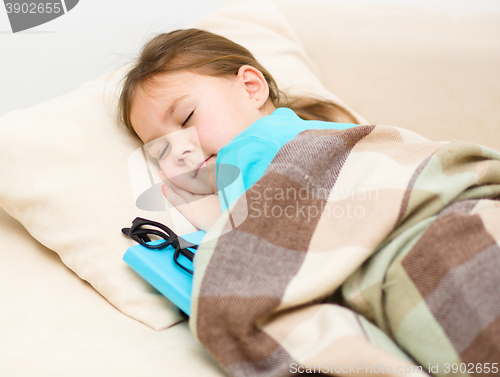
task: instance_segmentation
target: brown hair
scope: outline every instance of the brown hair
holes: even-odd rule
[[[275,107],[289,107],[300,117],[307,120],[319,120],[341,122],[357,123],[356,119],[348,112],[332,102],[309,97],[289,97],[279,90],[273,77],[254,57],[248,50],[240,45],[214,33],[198,29],[184,29],[162,34],[155,37],[144,46],[137,60],[125,77],[119,101],[118,117],[131,131],[135,133],[130,120],[130,114],[133,97],[137,87],[147,83],[151,83],[158,74],[181,70],[189,70],[197,73],[214,76],[236,75],[241,66],[248,65],[257,69],[262,73],[268,84],[270,99]]]

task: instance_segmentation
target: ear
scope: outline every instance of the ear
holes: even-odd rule
[[[261,109],[265,104],[269,97],[269,87],[266,80],[261,72],[257,69],[251,66],[247,65],[243,65],[239,70],[237,76],[244,88],[248,96],[248,98],[252,106],[257,109]]]

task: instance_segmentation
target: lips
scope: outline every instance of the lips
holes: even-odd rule
[[[195,179],[199,172],[199,171],[204,165],[206,166],[207,161],[212,157],[214,156],[212,155],[210,156],[205,160],[201,163],[200,163],[196,169],[194,177]]]

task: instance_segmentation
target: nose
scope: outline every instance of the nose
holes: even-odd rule
[[[186,142],[182,142],[180,143],[176,143],[172,147],[172,157],[175,162],[181,165],[184,164],[189,155],[195,152],[195,147],[191,144],[193,143]]]
[[[167,160],[178,166],[191,165],[196,162],[201,151],[201,147],[194,126],[189,128],[180,130],[173,132],[168,135],[168,141],[170,145],[170,149]]]

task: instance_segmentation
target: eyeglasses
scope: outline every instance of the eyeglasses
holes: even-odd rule
[[[175,263],[186,272],[193,274],[193,271],[187,268],[180,263],[179,260],[180,255],[182,255],[192,262],[194,258],[194,253],[187,248],[197,249],[198,245],[193,244],[176,235],[170,228],[158,222],[152,221],[138,217],[133,220],[131,228],[123,228],[122,232],[148,249],[159,250],[163,249],[171,245],[175,249],[173,257]],[[160,238],[164,241],[151,243],[152,241],[150,236],[155,236]]]

